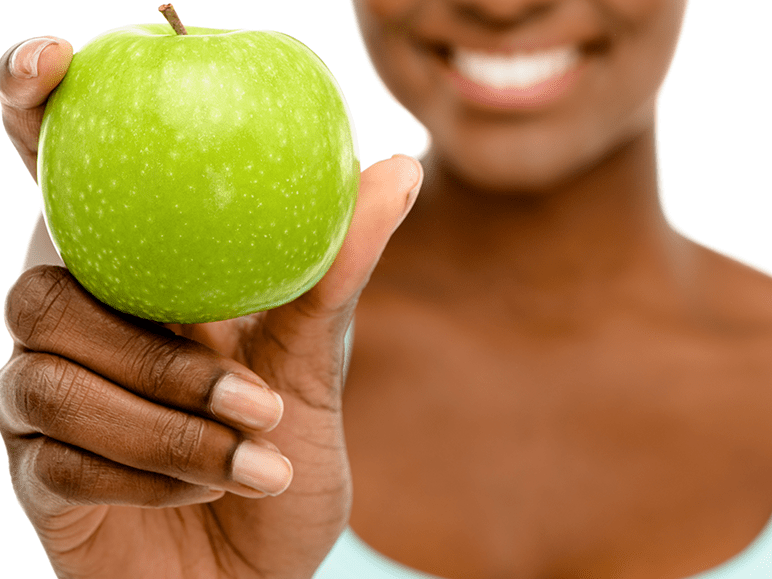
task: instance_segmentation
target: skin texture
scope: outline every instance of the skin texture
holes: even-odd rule
[[[403,212],[416,178],[411,165],[395,159],[364,173],[354,227],[333,269],[309,295],[266,315],[213,325],[172,328],[233,359],[238,365],[134,320],[118,320],[81,293],[61,270],[43,269],[24,276],[9,297],[7,318],[19,347],[0,376],[3,395],[0,416],[17,490],[60,575],[70,577],[212,577],[308,577],[348,517],[347,457],[356,489],[349,519],[355,531],[377,550],[406,564],[447,578],[612,577],[616,579],[682,578],[717,564],[748,546],[772,513],[772,435],[770,431],[772,320],[770,279],[684,239],[667,224],[657,198],[654,103],[678,35],[683,2],[656,0],[356,0],[366,43],[387,86],[433,133],[422,194],[391,240],[371,278],[370,271]],[[59,379],[75,359],[89,373],[118,358],[128,361],[111,383],[155,397],[177,390],[180,375],[189,383],[174,405],[185,414],[206,415],[206,396],[222,371],[255,372],[284,397],[284,418],[266,435],[294,464],[295,479],[283,496],[256,500],[229,493],[212,502],[205,489],[227,487],[230,447],[244,429],[230,423],[206,444],[220,447],[185,485],[146,472],[167,472],[164,460],[145,472],[102,464],[124,506],[103,505],[104,495],[68,490],[66,480],[91,480],[99,460],[67,450],[75,458],[69,470],[52,438],[30,421],[35,402],[60,389],[81,396],[88,381]],[[551,36],[593,42],[586,73],[565,97],[540,111],[491,112],[459,98],[442,79],[442,70],[415,45],[416,38],[495,50]],[[29,166],[34,155],[35,113],[5,105],[7,129]],[[356,339],[346,387],[341,400],[342,338],[367,277],[370,281],[357,304]],[[5,103],[25,100],[34,110],[46,96],[1,76]],[[170,344],[185,372],[165,372],[164,344]],[[157,380],[131,380],[131,368],[153,368],[157,360]],[[63,43],[44,52],[61,69],[69,54]],[[87,341],[80,335],[99,321],[104,329]],[[115,409],[110,397],[100,397],[101,410]],[[168,508],[141,510],[131,506],[150,503]]]
[[[417,205],[391,240],[358,308],[356,341],[344,399],[344,417],[355,488],[351,526],[371,546],[402,563],[446,578],[552,577],[681,578],[714,566],[747,547],[772,513],[771,393],[772,284],[768,278],[684,239],[668,225],[658,201],[654,135],[656,95],[677,40],[684,3],[658,0],[527,1],[523,0],[356,0],[357,11],[371,58],[390,90],[432,133],[432,146],[425,159],[426,179]],[[494,50],[520,46],[539,38],[593,41],[584,72],[570,92],[542,109],[492,111],[463,99],[445,77],[444,63],[425,46],[435,44]]]
[[[42,265],[25,272],[8,294],[5,317],[16,346],[11,361],[0,371],[0,427],[8,451],[14,485],[59,577],[308,577],[319,564],[346,523],[351,498],[349,471],[342,432],[340,397],[344,358],[343,338],[351,322],[356,301],[389,237],[414,202],[422,176],[420,164],[399,155],[363,172],[355,215],[343,248],[323,280],[296,301],[265,313],[214,324],[164,327],[117,314],[89,297],[63,268]],[[34,169],[39,122],[45,95],[62,77],[73,51],[62,39],[42,52],[38,77],[21,79],[9,73],[10,49],[0,63],[3,116],[7,130],[29,168]],[[253,389],[269,386],[283,398],[283,418],[268,434],[222,412],[214,405],[226,377],[236,375],[253,383]],[[238,482],[239,452],[247,441],[264,449],[264,459],[254,470],[261,483],[248,488]],[[281,492],[289,481],[281,459],[276,457],[277,446],[295,469],[291,488],[278,497],[258,498]],[[242,405],[252,417],[264,415],[270,408],[247,401]]]

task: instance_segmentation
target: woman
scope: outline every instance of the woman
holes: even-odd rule
[[[59,575],[71,577],[310,577],[348,522],[351,526],[318,575],[375,577],[375,569],[345,563],[367,552],[360,539],[384,555],[418,571],[444,577],[567,577],[682,578],[715,567],[760,538],[772,508],[771,384],[772,311],[769,279],[679,236],[664,220],[657,195],[654,104],[677,41],[684,0],[356,0],[357,11],[371,56],[389,89],[432,133],[422,193],[406,218],[421,179],[419,166],[400,156],[366,170],[355,220],[339,259],[321,283],[298,301],[262,315],[212,325],[171,328],[181,337],[115,316],[84,294],[62,269],[44,268],[25,273],[10,294],[6,318],[18,348],[2,374],[1,420],[17,491]],[[32,171],[40,107],[70,60],[64,41],[44,48],[35,78],[23,55],[5,57],[20,68],[2,81],[8,129]],[[356,340],[343,393],[344,337],[357,306]],[[129,417],[119,434],[108,416]],[[386,561],[386,574],[404,571]],[[356,490],[352,506],[349,462]]]

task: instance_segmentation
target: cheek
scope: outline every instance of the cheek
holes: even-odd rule
[[[378,18],[391,19],[397,19],[405,17],[415,9],[416,4],[418,4],[420,0],[355,0],[356,9],[361,13],[365,11]]]
[[[437,98],[437,90],[442,81],[438,76],[438,71],[427,62],[427,56],[418,52],[408,36],[400,31],[399,18],[386,18],[375,14],[370,4],[383,4],[390,9],[392,0],[359,0],[358,11],[358,21],[371,61],[385,85],[397,100],[417,117],[422,120],[424,110]],[[363,4],[367,4],[367,9],[363,9]]]
[[[622,29],[621,45],[616,55],[620,61],[616,63],[632,80],[638,75],[645,78],[635,84],[641,85],[644,80],[651,82],[661,82],[669,67],[680,33],[687,0],[597,0],[608,14],[613,14],[614,19]]]
[[[609,73],[605,79],[601,78],[597,92],[604,97],[610,110],[618,110],[621,115],[625,109],[634,113],[644,107],[651,108],[668,71],[678,42],[686,4],[686,0],[608,0],[608,4],[624,16],[629,24],[629,31],[618,47],[610,56],[608,65]]]
[[[599,0],[599,4],[609,13],[622,18],[630,22],[639,22],[653,18],[658,14],[667,11],[669,7],[677,5],[684,5],[687,0]]]

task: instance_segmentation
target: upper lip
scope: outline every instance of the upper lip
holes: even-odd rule
[[[435,53],[448,55],[457,47],[472,51],[504,55],[525,54],[569,47],[574,47],[586,54],[606,51],[610,48],[612,35],[616,33],[618,27],[588,2],[558,2],[548,4],[544,3],[543,9],[529,8],[522,2],[518,17],[510,17],[508,26],[494,26],[494,17],[480,18],[486,15],[484,9],[477,10],[471,3],[467,3],[476,13],[474,22],[454,15],[460,7],[444,12],[439,9],[433,13],[416,14],[400,23],[400,28],[420,46]]]
[[[548,29],[540,28],[508,34],[497,34],[483,35],[475,33],[460,35],[456,38],[444,37],[439,34],[422,34],[419,30],[409,34],[415,43],[423,48],[448,57],[457,47],[472,51],[503,55],[525,54],[567,47],[575,47],[583,53],[595,53],[609,49],[610,37],[586,26],[575,27],[567,25]]]
[[[601,52],[608,47],[608,39],[600,38],[581,40],[574,40],[548,41],[544,39],[537,39],[527,42],[510,42],[494,44],[490,43],[463,43],[440,40],[416,38],[416,42],[424,48],[446,58],[450,57],[454,50],[458,48],[476,52],[485,52],[495,55],[529,54],[537,52],[548,51],[572,46],[578,48],[580,52],[585,53]]]

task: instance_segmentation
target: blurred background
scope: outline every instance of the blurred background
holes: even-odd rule
[[[672,224],[691,238],[772,275],[772,110],[772,85],[770,78],[772,3],[768,0],[691,0],[676,57],[661,94],[659,112],[660,169],[663,205]],[[349,0],[285,0],[281,2],[177,0],[174,5],[186,24],[219,28],[275,29],[290,34],[311,47],[331,69],[346,95],[357,131],[363,168],[399,152],[419,157],[428,144],[423,128],[387,93],[368,61]],[[76,50],[102,31],[128,24],[164,21],[156,9],[160,2],[85,0],[38,0],[34,3],[4,1],[0,13],[0,54],[15,43],[33,36],[52,34],[68,39]],[[0,133],[0,294],[3,298],[21,270],[28,237],[41,208],[40,194],[8,139]],[[4,449],[0,453],[0,577],[40,579],[54,578],[46,557],[13,494]],[[0,363],[5,363],[11,351],[11,341],[3,326],[0,330]]]

